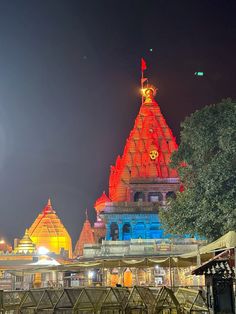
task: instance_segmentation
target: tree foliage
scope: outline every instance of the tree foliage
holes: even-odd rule
[[[167,210],[161,210],[161,218],[164,226],[168,232],[179,234],[187,234],[204,236],[211,240],[216,238],[231,230],[236,230],[236,102],[227,99],[215,105],[207,106],[187,117],[181,125],[181,140],[179,148],[172,156],[172,166],[178,169],[181,180],[184,186],[184,191],[177,193],[176,199],[170,202]]]

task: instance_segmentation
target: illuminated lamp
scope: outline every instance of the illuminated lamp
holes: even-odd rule
[[[89,271],[88,274],[88,278],[91,279],[94,277],[95,272],[93,271]]]

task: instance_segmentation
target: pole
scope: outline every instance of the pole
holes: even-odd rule
[[[197,265],[198,267],[201,266],[201,257],[199,248],[199,244],[197,244]]]
[[[234,271],[236,268],[236,247],[234,247],[234,266],[233,264],[234,267]],[[235,299],[234,305],[235,307],[235,314],[236,312],[236,287],[235,290],[235,297],[234,295]]]
[[[21,290],[24,290],[24,271],[22,271],[22,277],[21,286]]]
[[[143,98],[144,100],[143,91],[143,82],[144,74],[142,69],[141,72],[141,88],[142,102],[143,105]]]
[[[169,272],[170,286],[172,290],[173,285],[172,284],[172,273],[171,260],[171,256],[169,256]]]

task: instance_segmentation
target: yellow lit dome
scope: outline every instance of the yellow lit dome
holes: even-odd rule
[[[44,247],[48,249],[49,251],[59,255],[64,251],[68,257],[72,258],[72,246],[71,237],[54,210],[53,209],[49,198],[47,205],[43,210],[38,216],[29,229],[29,234],[31,239],[35,244],[37,248]]]
[[[19,242],[19,243],[15,249],[14,251],[17,253],[35,253],[36,249],[35,245],[31,239],[28,232],[28,230],[27,228],[23,237]]]

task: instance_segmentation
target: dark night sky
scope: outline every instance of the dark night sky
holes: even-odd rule
[[[236,1],[227,0],[177,1],[138,1],[94,0],[86,1],[50,0],[38,1],[0,0],[0,209],[1,213],[0,226],[0,236],[6,237],[10,240],[23,234],[26,227],[30,226],[50,196],[55,209],[75,241],[78,236],[85,217],[85,208],[89,208],[89,215],[92,220],[95,216],[93,206],[94,202],[103,190],[108,190],[109,168],[123,148],[140,106],[139,88],[140,72],[140,57],[144,56],[149,66],[147,73],[151,82],[159,87],[158,101],[169,125],[178,138],[179,126],[184,117],[199,108],[227,97],[236,98]],[[194,71],[202,70],[207,74],[201,78],[194,77]]]

